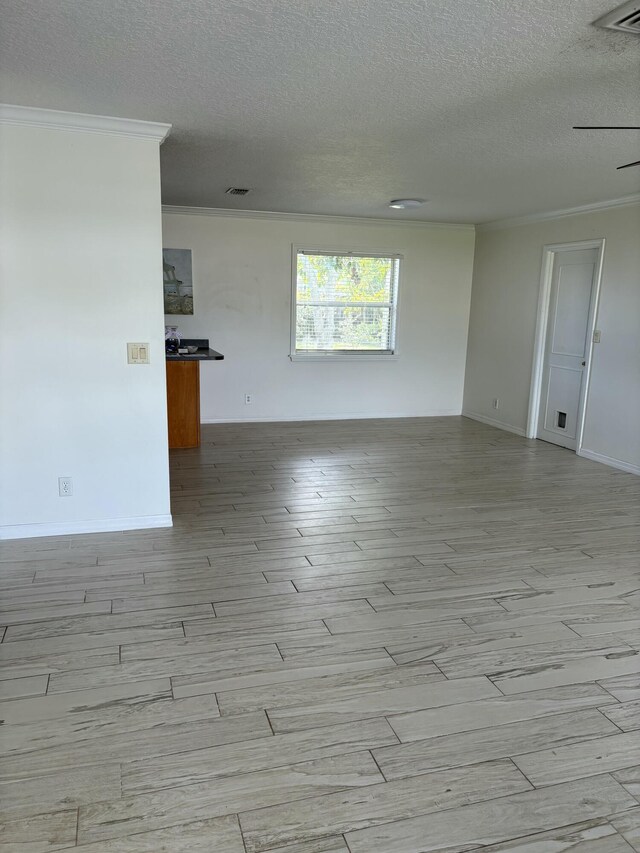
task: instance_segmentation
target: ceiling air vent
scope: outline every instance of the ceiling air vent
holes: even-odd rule
[[[640,35],[640,0],[631,0],[613,11],[603,16],[595,21],[594,25],[599,27],[606,28],[622,32]]]
[[[248,188],[230,187],[225,190],[225,194],[237,196],[243,196],[247,195],[250,191]]]

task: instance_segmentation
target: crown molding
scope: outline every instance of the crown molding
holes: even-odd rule
[[[520,226],[543,221],[559,219],[572,216],[591,213],[614,208],[634,205],[640,203],[640,193],[635,193],[623,197],[569,208],[533,214],[476,224],[477,231],[482,232]]]
[[[475,229],[474,224],[466,224],[409,220],[394,220],[389,218],[373,217],[358,217],[339,215],[292,213],[269,211],[246,210],[172,205],[163,205],[162,209],[164,214],[208,216],[264,220],[281,220],[293,222],[337,223],[359,225],[398,226],[420,228],[450,230],[474,233]]]
[[[0,125],[29,126],[50,129],[96,133],[110,135],[156,140],[161,144],[170,133],[171,124],[153,122],[122,118],[62,111],[6,104],[0,104]]]

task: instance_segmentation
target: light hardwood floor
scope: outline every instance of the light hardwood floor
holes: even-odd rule
[[[76,849],[82,853],[401,853],[484,850],[517,853],[622,853],[640,849],[640,478],[584,460],[561,448],[520,438],[459,417],[368,421],[207,426],[201,450],[172,453],[174,529],[16,541],[2,545],[0,753],[1,852],[24,853]]]

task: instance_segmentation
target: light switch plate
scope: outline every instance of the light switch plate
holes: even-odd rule
[[[129,342],[127,345],[127,360],[129,364],[149,364],[149,343],[135,343]]]
[[[601,331],[599,330],[594,330],[593,335],[593,342],[596,343],[600,343],[601,341]]]

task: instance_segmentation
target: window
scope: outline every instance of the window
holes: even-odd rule
[[[299,250],[295,254],[295,269],[292,341],[292,357],[316,357],[345,356],[349,357],[394,356],[395,336],[397,292],[400,257],[396,255],[385,255]]]

